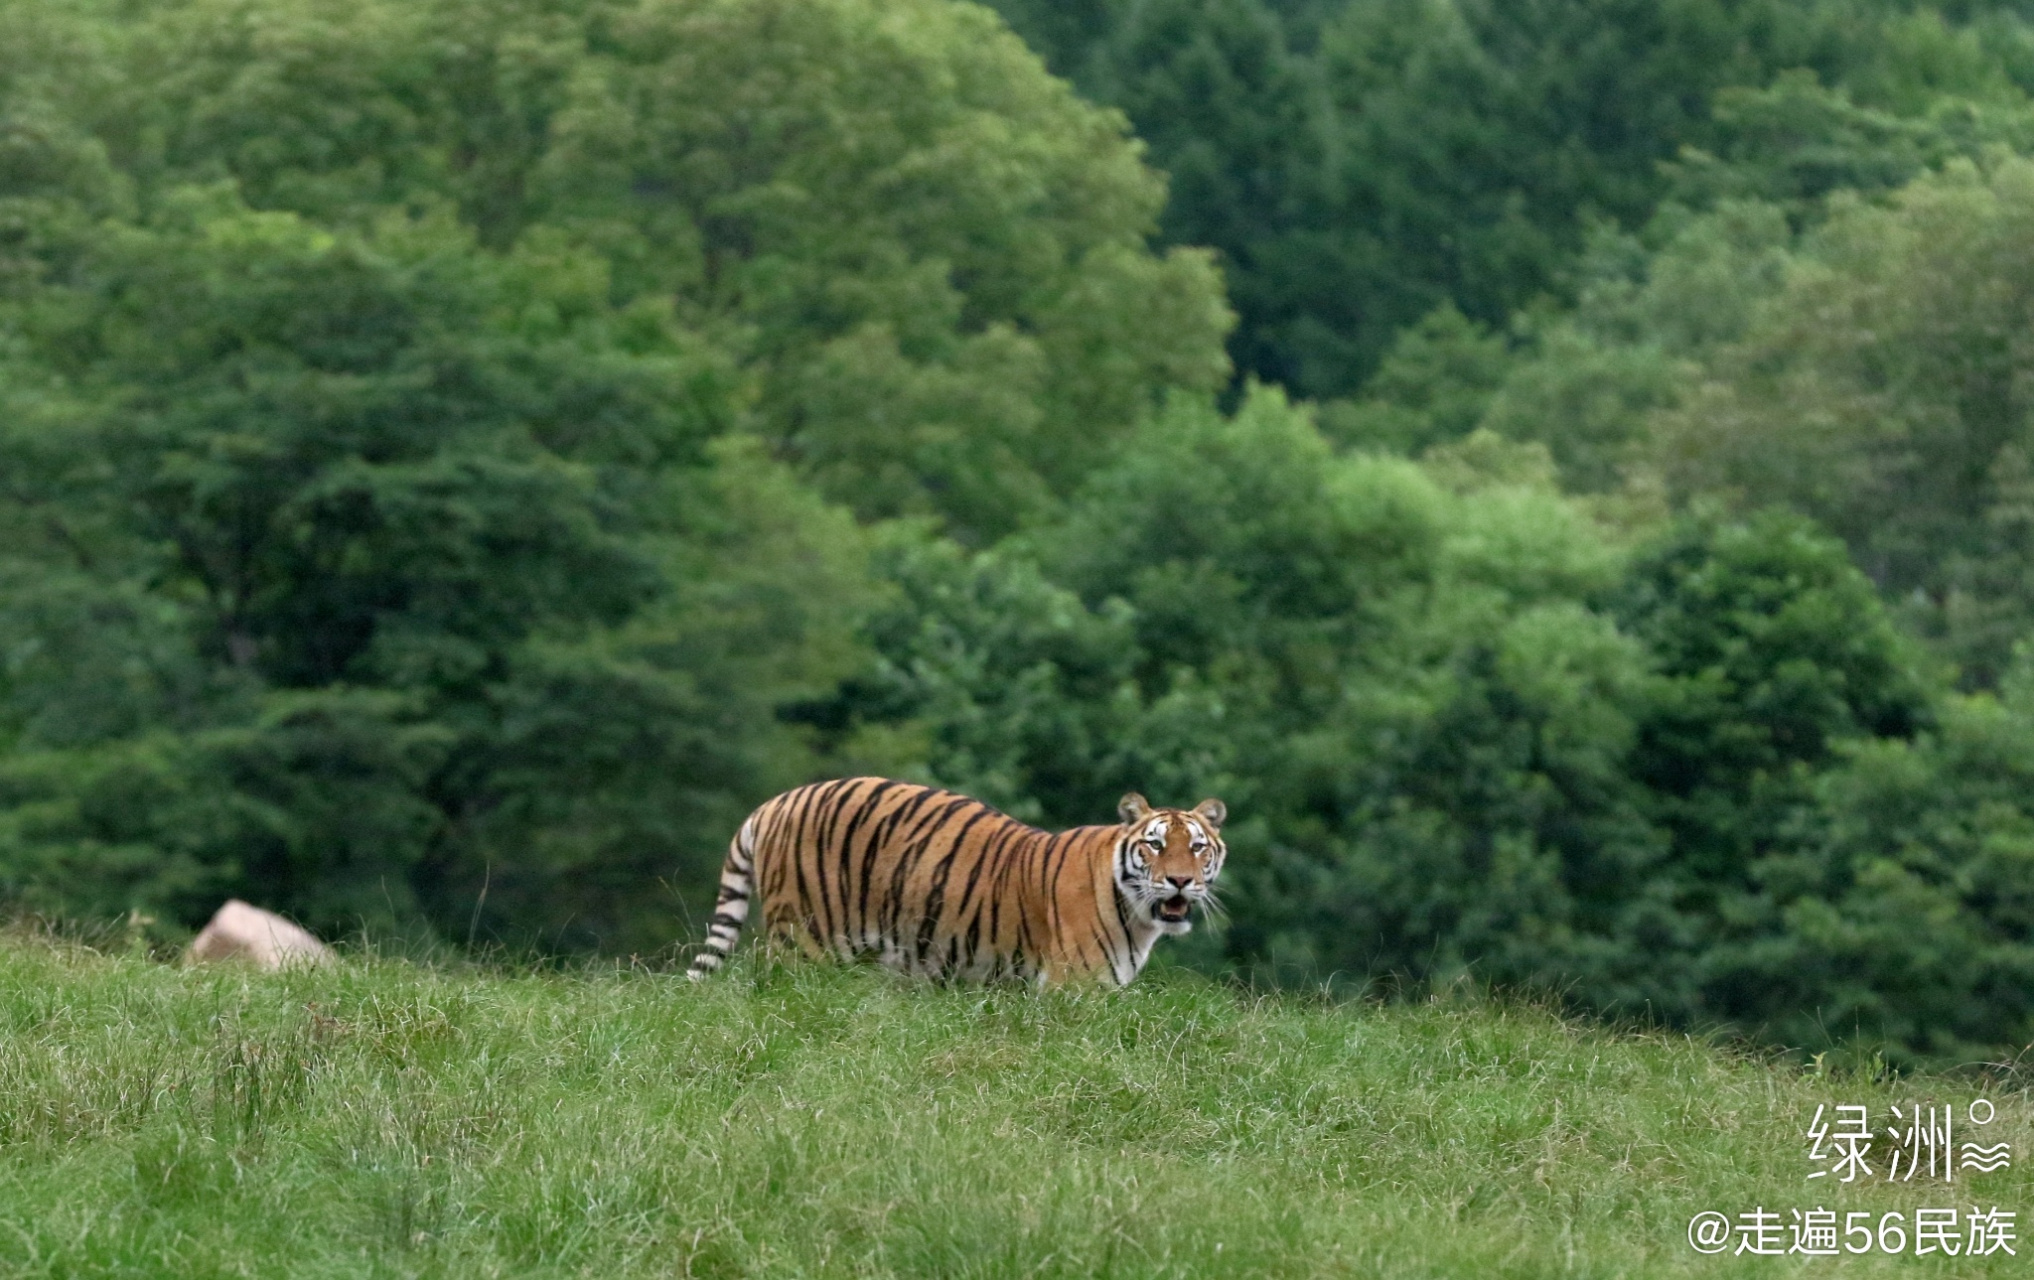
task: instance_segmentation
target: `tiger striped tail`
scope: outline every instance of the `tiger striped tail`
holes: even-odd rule
[[[749,912],[754,888],[755,816],[751,815],[740,827],[731,843],[721,874],[719,892],[703,948],[693,960],[687,975],[694,982],[703,979],[720,969],[735,947]]]

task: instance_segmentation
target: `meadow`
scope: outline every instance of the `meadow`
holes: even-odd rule
[[[1881,1214],[1977,1201],[2010,1209],[2029,1202],[2025,1165],[1944,1185],[1871,1181],[1810,1183],[1805,1131],[1817,1105],[1868,1104],[1876,1129],[1892,1104],[1994,1102],[1993,1137],[2028,1150],[2028,1100],[2010,1071],[1901,1078],[1786,1061],[1679,1034],[1602,1028],[1529,1005],[1470,994],[1385,1003],[1252,993],[1181,971],[1157,971],[1125,993],[930,987],[867,971],[740,961],[724,979],[700,985],[635,966],[519,970],[356,956],[328,969],[268,975],[234,967],[184,968],[37,936],[0,941],[0,1271],[10,1276],[1382,1276],[2006,1274],[2024,1266],[2031,1241],[1984,1259],[1901,1256],[1823,1258],[1702,1256],[1686,1240],[1695,1212],[1828,1208]]]

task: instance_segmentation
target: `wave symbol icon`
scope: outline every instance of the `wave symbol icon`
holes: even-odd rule
[[[1992,1172],[2009,1165],[2011,1159],[2010,1144],[2002,1142],[1992,1147],[1982,1147],[1974,1143],[1962,1144],[1962,1164],[1964,1168],[1984,1172]]]

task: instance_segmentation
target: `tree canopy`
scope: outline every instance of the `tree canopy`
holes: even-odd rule
[[[1643,229],[1665,200],[1708,201],[1732,195],[1807,202],[1839,189],[1883,189],[1987,140],[2026,145],[2034,64],[2020,16],[2008,5],[1921,6],[1890,0],[1378,0],[1359,4],[1322,0],[995,0],[998,11],[1086,94],[1125,110],[1174,184],[1163,222],[1168,240],[1217,249],[1241,320],[1230,347],[1239,371],[1322,400],[1360,393],[1403,329],[1443,306],[1493,328],[1547,298],[1574,301],[1592,228]]]
[[[1168,959],[1252,980],[1416,990],[1464,978],[1549,991],[1574,1004],[1913,1063],[2012,1051],[2033,1039],[2034,649],[2024,423],[2034,24],[2009,6],[1731,0],[1148,2],[982,8],[957,0],[197,0],[149,6],[26,0],[0,10],[0,910],[128,924],[166,946],[235,893],[334,932],[566,954],[653,954],[692,939],[728,838],[753,804],[807,779],[879,771],[962,788],[1041,824],[1106,821],[1122,791],[1230,804],[1227,915]]]

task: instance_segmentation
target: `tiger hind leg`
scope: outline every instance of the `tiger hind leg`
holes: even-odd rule
[[[749,912],[754,885],[755,832],[752,815],[740,828],[730,846],[720,879],[720,888],[704,945],[690,966],[686,977],[694,981],[702,980],[721,968],[735,947]]]

